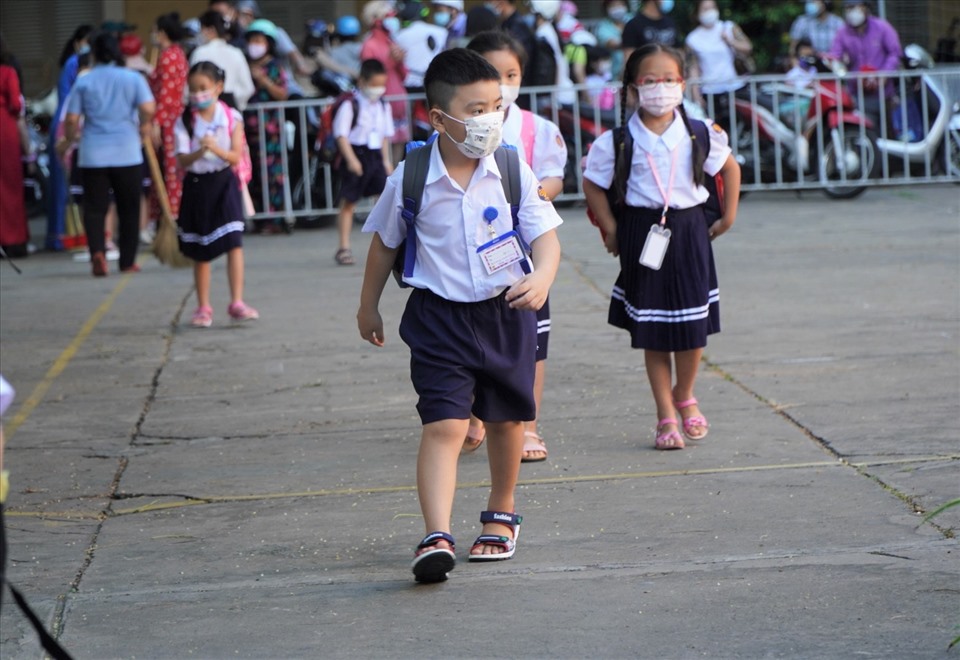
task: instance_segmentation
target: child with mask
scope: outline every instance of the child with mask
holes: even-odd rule
[[[455,542],[450,532],[458,460],[471,411],[486,422],[492,490],[480,518],[484,528],[467,555],[470,562],[510,559],[515,552],[521,517],[516,512],[514,498],[523,442],[523,422],[535,418],[533,387],[537,328],[535,311],[543,305],[559,266],[560,248],[555,229],[562,221],[541,190],[535,176],[523,159],[518,159],[521,193],[515,223],[496,159],[514,160],[506,150],[500,151],[503,117],[500,72],[479,54],[458,47],[438,55],[427,70],[424,81],[431,124],[440,135],[431,143],[422,201],[410,236],[403,216],[403,184],[405,161],[399,165],[363,228],[373,233],[357,317],[361,337],[380,348],[386,342],[378,304],[402,240],[416,240],[416,259],[405,281],[412,288],[400,326],[400,335],[411,350],[411,379],[417,392],[422,429],[417,468],[418,493],[427,534],[416,549],[412,569],[418,582],[442,582],[455,564]],[[514,230],[532,247],[532,270],[521,252]],[[499,248],[517,247],[508,259]]]
[[[339,265],[353,265],[355,260],[350,247],[350,236],[356,204],[363,197],[378,195],[383,192],[387,177],[393,172],[390,144],[395,131],[390,107],[381,100],[386,91],[387,75],[385,68],[379,60],[366,59],[361,64],[358,88],[350,102],[341,103],[333,119],[333,132],[341,158],[340,173],[341,178],[340,207],[338,216],[339,244],[335,259]]]

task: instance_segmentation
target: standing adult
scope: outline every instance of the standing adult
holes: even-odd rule
[[[190,55],[190,65],[203,61],[208,61],[217,65],[224,73],[224,92],[220,99],[232,104],[239,110],[244,110],[250,98],[254,93],[254,85],[246,58],[242,51],[226,42],[226,26],[223,16],[218,11],[209,10],[200,17],[200,44]]]
[[[154,99],[144,76],[123,67],[123,60],[116,37],[108,33],[100,33],[92,41],[94,69],[77,81],[67,103],[65,134],[68,142],[76,143],[81,115],[84,119],[83,135],[80,141],[79,162],[84,189],[84,208],[83,219],[90,252],[93,276],[103,277],[108,274],[105,252],[105,231],[104,222],[112,189],[117,206],[118,224],[119,265],[121,272],[137,272],[139,268],[135,262],[138,244],[138,232],[143,157],[141,148],[142,138],[152,138],[152,122],[156,109]]]
[[[23,173],[21,159],[21,141],[17,122],[23,108],[20,86],[16,70],[11,64],[12,58],[0,41],[0,246],[9,257],[26,256],[29,233],[23,191]]]
[[[745,87],[746,81],[738,75],[735,65],[735,53],[749,54],[752,50],[752,44],[739,26],[730,21],[721,21],[719,9],[715,0],[696,0],[694,12],[694,18],[699,25],[686,38],[686,47],[692,55],[692,63],[688,72],[689,77],[701,80],[700,90],[694,90],[694,97],[705,102],[706,111],[727,130],[732,139],[736,139],[736,133],[731,130],[730,94]]]
[[[640,12],[623,27],[622,48],[622,57],[625,62],[634,50],[650,43],[657,43],[675,48],[678,42],[675,21],[669,14],[675,5],[674,0],[644,0]]]
[[[156,111],[154,137],[153,142],[160,155],[160,162],[171,211],[174,217],[178,215],[182,189],[182,181],[177,163],[174,127],[184,108],[183,93],[187,80],[188,66],[186,57],[179,43],[184,36],[178,13],[174,12],[158,16],[151,35],[154,45],[160,49],[157,65],[149,77],[150,88],[156,100]],[[151,198],[151,217],[160,218],[159,202],[155,193]]]
[[[530,83],[534,85],[548,85],[557,87],[556,102],[562,105],[573,105],[577,100],[570,74],[570,68],[564,53],[559,34],[554,22],[560,10],[561,0],[530,0],[530,6],[535,18],[537,45],[537,57],[539,72],[536,72]],[[553,75],[548,74],[552,68]],[[584,65],[586,59],[584,55],[583,61]]]
[[[624,56],[621,48],[623,44],[623,33],[626,25],[632,19],[626,0],[603,0],[604,17],[594,26],[594,32],[600,46],[608,50],[612,54],[611,79],[616,80],[620,78],[624,60]]]
[[[790,53],[795,53],[797,42],[804,38],[808,38],[817,53],[828,53],[837,33],[844,24],[843,20],[833,13],[833,0],[810,0],[805,3],[805,13],[797,17],[791,26],[790,33],[791,38]]]
[[[84,24],[77,27],[62,49],[59,60],[61,70],[57,85],[58,105],[50,123],[48,153],[54,154],[59,126],[61,121],[66,100],[77,79],[79,68],[79,59],[81,55],[89,52],[88,38],[93,29],[91,25]],[[65,232],[65,213],[67,197],[67,184],[65,172],[58,158],[50,158],[49,163],[48,213],[47,230],[44,249],[56,251],[64,250],[61,237]]]
[[[403,95],[405,91],[404,84],[407,74],[407,69],[404,63],[404,51],[395,42],[393,36],[400,30],[400,20],[397,16],[393,3],[388,0],[371,0],[363,7],[362,20],[369,30],[361,50],[361,60],[374,59],[378,60],[384,65],[387,75],[386,96]],[[398,159],[401,148],[410,138],[410,123],[407,117],[405,102],[401,99],[390,101],[395,128],[395,133],[392,139],[394,147],[394,162]]]
[[[899,67],[903,51],[896,31],[891,24],[880,18],[871,15],[869,4],[861,0],[844,0],[843,7],[845,24],[837,33],[830,50],[830,55],[845,62],[851,72],[871,71],[875,72],[896,71]],[[870,77],[862,82],[865,94],[863,111],[879,121],[881,103],[888,105],[894,100],[895,88],[892,81],[882,82],[882,77]],[[887,130],[891,129],[892,112],[887,111]],[[857,94],[856,81],[850,81],[851,93]]]
[[[405,3],[399,16],[402,21],[408,21],[407,25],[397,32],[394,38],[397,45],[405,51],[404,62],[407,72],[403,85],[409,93],[423,92],[423,75],[433,58],[445,49],[448,35],[446,28],[438,25],[429,23],[424,20],[424,7],[420,2],[413,0]]]
[[[447,46],[448,48],[465,46],[467,23],[467,16],[464,10],[464,0],[432,0],[432,20],[435,25],[445,28],[448,32]]]

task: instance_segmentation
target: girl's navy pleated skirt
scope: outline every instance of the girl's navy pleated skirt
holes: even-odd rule
[[[182,199],[178,221],[178,234],[180,251],[186,256],[197,261],[205,262],[210,261],[234,248],[242,247],[242,236],[244,229],[242,200],[237,179],[231,167],[227,167],[219,171],[206,174],[187,173],[184,179]]]
[[[627,206],[618,221],[617,232],[621,270],[613,289],[608,319],[609,324],[630,331],[632,348],[669,352],[682,351],[705,347],[709,335],[720,331],[718,283],[707,223],[702,207],[668,210],[666,226],[673,233],[660,270],[656,270],[640,265],[639,258],[650,227],[660,221],[662,209],[646,209]]]

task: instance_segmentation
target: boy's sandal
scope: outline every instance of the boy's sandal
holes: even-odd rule
[[[336,262],[340,265],[355,265],[355,260],[351,250],[346,248],[341,248],[336,252],[335,257]]]
[[[695,397],[684,401],[675,401],[674,404],[678,411],[680,411],[684,435],[691,440],[701,440],[707,436],[709,426],[705,417],[701,415],[687,417],[683,417],[682,410],[689,407],[695,406],[699,403]],[[698,428],[703,431],[699,433],[692,432]]]
[[[468,554],[468,561],[474,562],[506,560],[512,558],[515,553],[522,517],[514,513],[510,513],[490,511],[482,511],[480,518],[481,524],[492,523],[499,523],[513,527],[513,538],[499,535],[485,534],[478,536],[473,545],[471,551],[478,546],[485,545],[499,546],[504,551],[496,554]]]
[[[411,568],[417,582],[428,583],[445,581],[448,577],[448,573],[454,568],[456,562],[454,537],[447,533],[438,531],[427,535],[417,547],[417,554],[412,563]],[[446,541],[451,548],[436,547],[440,541]]]
[[[485,427],[479,427],[469,426],[464,441],[462,448],[461,453],[467,454],[475,452],[482,445],[485,440]]]
[[[521,457],[521,463],[526,463],[541,462],[547,460],[547,448],[542,438],[536,432],[526,431],[523,437],[530,439],[524,442],[522,449],[523,453],[538,452],[542,453],[542,456],[528,457]]]
[[[661,429],[668,425],[676,425],[676,420],[671,418],[663,419],[658,422],[655,441],[655,445],[658,450],[666,450],[683,449],[685,445],[681,436],[677,431],[669,431],[661,434]]]

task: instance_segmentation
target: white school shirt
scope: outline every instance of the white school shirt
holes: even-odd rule
[[[516,147],[522,161],[530,163],[534,173],[540,181],[548,177],[563,177],[567,159],[567,148],[559,129],[553,122],[534,114],[534,136],[532,160],[527,157],[521,135],[523,119],[520,107],[510,109],[506,116],[503,125],[503,143]]]
[[[518,263],[488,275],[476,249],[490,240],[487,222],[483,218],[484,210],[491,206],[499,212],[492,224],[497,236],[514,228],[510,207],[503,191],[500,172],[492,155],[481,159],[465,192],[449,175],[435,141],[431,149],[430,162],[420,209],[416,222],[417,251],[413,275],[403,280],[414,287],[428,289],[445,299],[456,302],[477,302],[496,297],[525,274]],[[401,215],[404,162],[388,179],[384,190],[363,226],[363,232],[377,232],[387,248],[397,248],[406,236],[407,226]],[[521,196],[518,229],[525,241],[530,243],[563,222],[551,203],[540,198],[538,181],[527,164],[520,160]],[[441,135],[438,139],[450,139]]]
[[[694,186],[692,167],[692,142],[678,111],[674,110],[673,122],[662,135],[657,135],[644,126],[635,112],[626,123],[634,140],[631,171],[627,181],[625,202],[632,207],[663,209],[663,197],[652,173],[646,154],[652,155],[664,189],[669,186],[672,152],[678,149],[674,184],[670,198],[670,208],[685,209],[702,204],[709,198],[709,192],[702,186]],[[596,140],[588,153],[584,177],[602,188],[609,189],[613,182],[615,166],[613,131],[607,131]],[[710,120],[704,120],[710,139],[710,151],[703,168],[706,175],[713,176],[719,172],[731,152],[726,133]],[[690,118],[691,122],[701,120]]]
[[[238,111],[227,108],[223,103],[217,102],[213,119],[209,122],[205,121],[198,113],[194,114],[193,137],[191,138],[180,116],[174,127],[176,143],[176,154],[188,154],[197,151],[200,147],[200,140],[206,135],[211,133],[215,135],[218,147],[226,151],[231,151],[231,138],[228,119],[225,110],[233,113],[233,127],[242,126],[242,118]],[[196,174],[205,174],[219,171],[231,166],[225,160],[211,156],[204,155],[189,166],[187,170]]]
[[[361,92],[355,90],[354,95],[358,102],[358,116],[356,125],[351,128],[354,116],[353,104],[348,101],[341,103],[333,120],[332,128],[335,139],[346,135],[351,145],[367,147],[371,149],[382,149],[384,138],[390,138],[394,136],[395,130],[390,104],[379,101],[372,102]]]
[[[745,85],[745,81],[738,76],[734,64],[735,57],[732,49],[723,38],[723,33],[732,31],[732,22],[719,21],[711,28],[699,26],[688,34],[684,43],[697,57],[701,73],[702,91],[708,94],[717,94],[737,90]]]

